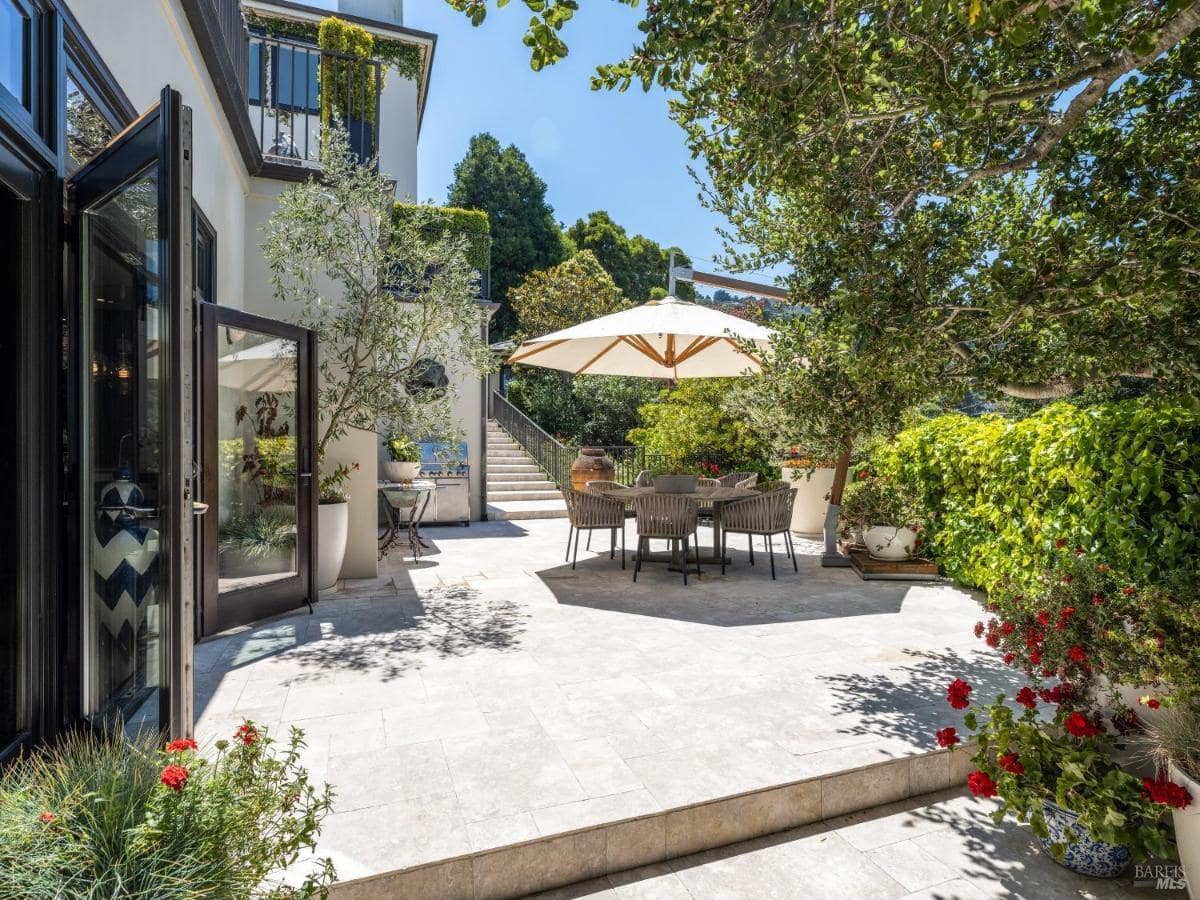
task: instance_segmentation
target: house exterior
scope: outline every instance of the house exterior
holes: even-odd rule
[[[375,157],[403,200],[416,192],[416,151],[437,36],[404,27],[400,0],[342,0],[338,18],[369,31],[379,52],[367,58],[319,48],[312,36],[329,12],[282,0],[0,0],[0,258],[15,308],[0,353],[10,389],[4,405],[3,469],[12,481],[0,568],[0,760],[79,721],[191,733],[192,644],[208,634],[316,599],[317,494],[313,440],[319,425],[316,337],[293,322],[295,312],[276,302],[259,248],[262,228],[286,186],[319,173],[320,123],[334,117],[345,120],[357,153]],[[379,437],[357,432],[331,449],[329,462],[359,463],[350,483],[349,540],[342,578],[375,575]],[[481,513],[484,393],[480,378],[453,372],[470,452],[472,519]]]

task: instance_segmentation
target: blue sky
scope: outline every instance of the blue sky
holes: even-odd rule
[[[563,31],[571,52],[566,60],[537,74],[529,69],[527,48],[520,42],[530,13],[518,2],[500,10],[493,8],[479,29],[441,0],[405,0],[405,25],[438,34],[430,93],[419,145],[419,199],[444,203],[454,164],[463,157],[471,135],[488,130],[506,145],[514,142],[548,186],[548,199],[560,221],[568,225],[595,209],[605,209],[631,233],[642,233],[665,245],[678,245],[692,255],[699,269],[722,249],[716,229],[725,223],[723,218],[703,208],[687,168],[691,160],[680,128],[667,118],[667,93],[633,88],[623,94],[591,91],[588,78],[598,63],[622,59],[635,44],[641,11],[615,2],[587,2]],[[316,5],[334,8],[337,0],[315,0]]]

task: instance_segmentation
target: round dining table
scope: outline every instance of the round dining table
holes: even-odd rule
[[[699,555],[699,562],[721,565],[722,561],[720,550],[722,543],[722,508],[726,503],[754,496],[758,493],[754,488],[742,487],[727,487],[719,486],[698,486],[694,491],[683,493],[673,493],[674,496],[683,496],[692,500],[703,510],[711,509],[714,538],[712,551],[709,556]],[[631,506],[638,497],[650,496],[657,493],[653,486],[636,486],[632,487],[608,487],[596,490],[606,496],[621,499]],[[672,568],[679,569],[682,564],[679,551],[673,550],[669,552],[649,552],[644,561],[665,561],[671,563]],[[697,554],[702,553],[697,546]]]

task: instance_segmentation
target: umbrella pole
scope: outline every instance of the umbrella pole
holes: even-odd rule
[[[837,459],[836,466],[824,523],[825,548],[821,558],[821,566],[826,567],[847,567],[851,565],[850,559],[839,551],[837,531],[842,498],[847,479],[850,456],[850,440],[845,449]]]

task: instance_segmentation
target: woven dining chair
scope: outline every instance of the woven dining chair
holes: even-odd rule
[[[621,536],[621,567],[625,569],[625,504],[621,500],[598,493],[586,492],[569,489],[563,491],[569,522],[567,553],[566,559],[571,561],[572,569],[576,568],[580,532],[585,531],[591,532],[597,530],[608,530],[611,536],[610,559],[615,557],[617,531]]]
[[[770,481],[758,482],[750,486],[760,493],[766,493],[786,489],[790,490],[791,486],[791,482],[782,480],[768,480]]]
[[[799,572],[790,532],[791,513],[796,493],[789,489],[775,489],[755,496],[728,503],[723,510],[722,523],[722,574],[724,574],[727,537],[731,533],[747,534],[751,564],[754,564],[753,538],[757,535],[763,536],[767,543],[771,564],[771,578],[776,579],[773,541],[774,535],[783,534],[787,553],[793,563],[794,571]]]
[[[752,472],[734,472],[721,476],[718,480],[723,487],[754,487],[758,478],[758,473]]]
[[[631,500],[623,499],[619,492],[627,490],[627,486],[615,481],[596,480],[587,482],[585,486],[587,491],[621,500],[625,505],[625,517],[629,519],[634,517]],[[590,543],[593,532],[589,531],[584,549],[590,550]]]
[[[634,485],[638,487],[648,487],[653,486],[653,473],[649,470],[640,470],[635,479]]]
[[[636,583],[642,560],[649,551],[649,540],[654,539],[671,540],[672,552],[682,545],[682,564],[684,584],[688,583],[688,560],[690,543],[695,540],[696,556],[696,575],[701,575],[697,527],[698,517],[696,504],[687,496],[666,494],[653,494],[636,498],[634,502],[638,532],[638,541],[633,578]]]
[[[697,480],[697,487],[702,488],[707,488],[720,487],[720,479],[703,477],[699,477]]]

